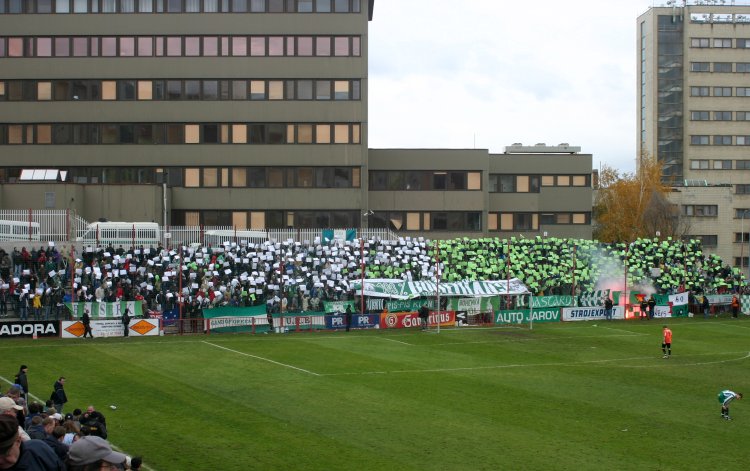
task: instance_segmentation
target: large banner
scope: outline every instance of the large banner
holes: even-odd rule
[[[383,298],[375,298],[371,297],[366,299],[366,307],[369,312],[381,312],[385,310],[392,312],[401,312],[416,311],[425,303],[430,310],[437,309],[437,301],[436,297],[416,299],[403,300]]]
[[[562,321],[576,321],[599,320],[604,320],[606,319],[604,314],[605,310],[603,307],[579,307],[575,308],[562,308]],[[615,306],[612,310],[612,319],[624,319],[624,309],[620,306]]]
[[[576,305],[576,297],[569,295],[554,295],[550,296],[532,296],[532,308],[540,308],[563,307],[571,307]],[[528,307],[525,296],[518,299],[518,307]]]
[[[91,318],[110,318],[121,317],[126,307],[131,317],[142,316],[142,301],[122,301],[120,302],[107,303],[87,302],[66,303],[66,306],[71,313],[73,317],[80,318],[87,309]]]
[[[4,322],[0,323],[0,338],[19,337],[60,337],[60,332],[59,327],[60,325],[58,321],[20,321],[14,322]]]
[[[524,310],[513,310],[495,311],[495,324],[504,324],[523,323],[531,321],[536,322],[560,322],[560,308],[548,308],[546,309],[532,309],[531,314],[528,309]]]
[[[111,320],[92,320],[90,324],[93,337],[123,337],[124,331],[124,326],[120,320],[113,319]],[[160,336],[159,319],[132,319],[129,325],[129,335],[134,337],[147,336]],[[85,330],[82,321],[62,321],[62,338],[82,338]]]
[[[248,332],[267,332],[271,329],[268,323],[267,317],[264,313],[262,316],[246,316],[226,317],[222,316],[218,317],[212,317],[205,320],[207,324],[208,328],[211,333],[225,333]]]
[[[454,311],[462,311],[481,312],[494,311],[498,309],[499,305],[499,297],[484,297],[462,298],[449,298],[448,305],[448,309]],[[519,301],[524,297],[518,297]]]
[[[325,313],[345,313],[349,307],[351,313],[358,312],[358,307],[352,299],[348,301],[323,301],[323,309]]]
[[[470,281],[437,283],[432,281],[408,281],[389,279],[375,279],[365,280],[363,291],[361,281],[352,282],[351,289],[358,293],[363,292],[364,296],[385,297],[395,299],[407,299],[436,296],[438,292],[443,296],[488,296],[526,294],[529,292],[527,288],[520,280],[514,278],[508,281],[504,280],[480,281]]]
[[[406,328],[421,327],[421,322],[417,312],[410,312],[408,313],[382,313],[380,316],[380,328]],[[437,326],[438,322],[442,326],[455,326],[455,312],[451,311],[431,311],[428,320],[429,327]]]

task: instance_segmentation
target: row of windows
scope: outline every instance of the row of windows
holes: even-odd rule
[[[189,210],[173,210],[171,224],[178,226],[186,225],[191,226],[232,226],[238,228],[261,229],[300,228],[345,228],[360,227],[361,221],[361,213],[357,210],[277,210],[254,211],[210,210],[195,211]]]
[[[374,170],[369,172],[369,187],[373,192],[382,190],[393,191],[468,190],[481,190],[481,172],[453,171],[382,171]]]
[[[746,146],[750,145],[750,136],[715,135],[714,136],[704,135],[691,135],[691,144],[696,145],[733,146],[731,145],[741,146]]]
[[[360,100],[361,96],[360,80],[303,79],[298,80],[139,80],[24,80],[0,81],[0,101],[54,101],[145,100],[288,100]]]
[[[450,211],[375,211],[369,218],[369,226],[375,228],[386,228],[397,231],[482,231],[482,212]]]
[[[733,96],[733,87],[719,87],[697,86],[691,86],[690,89],[691,96],[696,97],[706,97],[710,96],[719,97],[729,97]],[[735,87],[737,97],[750,97],[750,87]]]
[[[4,167],[0,169],[0,183],[43,182],[55,182],[81,184],[166,184],[170,187],[199,187],[210,188],[215,187],[248,188],[361,188],[360,167],[229,167],[207,168],[184,168],[180,167],[162,168],[127,167],[73,167],[58,169],[37,169]]]
[[[733,161],[731,160],[718,160],[698,159],[690,161],[690,168],[693,170],[731,170]],[[750,170],[750,160],[736,160],[734,163],[734,169],[739,170]]]
[[[682,215],[689,217],[714,217],[718,216],[718,205],[682,205]]]
[[[0,144],[74,144],[79,145],[102,144],[360,144],[360,125],[349,123],[293,124],[277,123],[234,123],[230,124],[210,123],[202,124],[126,123],[77,123],[69,124],[0,124]]]
[[[25,14],[112,13],[249,13],[359,13],[361,9],[361,0],[0,0],[0,14]]]
[[[691,47],[696,48],[707,48],[711,47],[716,48],[733,48],[733,38],[691,38]],[[736,41],[736,47],[741,49],[750,48],[750,39],[742,38],[738,38]]]
[[[355,167],[225,167],[221,168],[184,168],[182,186],[189,188],[213,188],[218,187],[249,188],[359,188],[361,168]]]
[[[682,240],[697,240],[701,242],[702,247],[718,247],[718,235],[686,235],[682,237]]]
[[[690,114],[691,120],[696,121],[708,121],[712,119],[715,121],[732,121],[734,116],[735,121],[750,121],[750,112],[744,111],[738,111],[734,112],[730,111],[691,111]]]
[[[590,187],[590,175],[515,175],[491,174],[489,177],[489,193],[539,193],[541,187]]]
[[[591,212],[585,212],[578,213],[574,212],[560,212],[556,213],[550,212],[548,213],[490,213],[488,216],[488,230],[493,231],[538,231],[541,225],[586,225],[591,223]]]
[[[292,56],[303,57],[360,57],[360,36],[289,36],[236,35],[232,36],[96,36],[0,37],[0,57],[163,57],[248,57],[288,57]]]
[[[750,72],[750,62],[744,62],[736,63],[728,62],[713,62],[713,73],[732,73],[733,71],[737,73],[746,73]],[[690,67],[691,72],[711,72],[711,62],[691,62]]]

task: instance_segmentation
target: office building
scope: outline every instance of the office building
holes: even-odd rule
[[[526,233],[591,237],[591,156],[564,150],[554,157],[542,147],[522,156],[488,154],[488,150],[369,150],[367,134],[368,74],[368,24],[373,18],[374,0],[0,0],[0,208],[71,209],[87,220],[153,221],[172,226],[227,226],[256,229],[271,228],[381,227],[434,237],[499,233]],[[564,204],[567,191],[574,195],[572,207]]]
[[[750,4],[746,2],[677,2],[668,6],[651,8],[638,18],[638,155],[655,155],[663,165],[663,180],[674,187],[669,199],[678,206],[682,218],[685,237],[702,240],[708,251],[717,253],[728,263],[747,268],[750,223],[744,224],[750,212]]]

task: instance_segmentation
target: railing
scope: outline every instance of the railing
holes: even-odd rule
[[[71,234],[76,234],[81,230],[85,229],[88,223],[71,210],[40,210],[27,209],[23,210],[0,210],[0,220],[27,223],[31,226],[31,223],[39,224],[39,241],[47,241],[63,242],[71,240]],[[26,236],[19,236],[18,240],[32,240],[32,234],[35,232],[29,229]],[[35,236],[33,240],[37,240]]]

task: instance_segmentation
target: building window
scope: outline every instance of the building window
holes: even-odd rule
[[[709,136],[703,135],[691,135],[691,145],[709,145],[710,139],[709,141]]]
[[[691,62],[691,66],[690,68],[691,72],[709,72],[710,70],[710,63],[708,62]]]
[[[714,95],[712,96],[719,97],[731,97],[732,95],[732,87],[714,87],[713,89]],[[740,86],[739,88],[738,86],[738,94],[739,92]]]
[[[717,73],[731,73],[732,71],[732,63],[730,62],[715,62],[714,65],[714,72]]]
[[[732,168],[732,161],[730,160],[714,160],[713,163],[713,169],[718,170],[731,170]]]
[[[737,87],[736,90],[737,96],[746,97],[750,96],[750,87]]]
[[[691,47],[696,48],[706,48],[710,47],[710,42],[709,38],[691,38]]]
[[[750,121],[750,112],[740,111],[736,111],[735,116],[737,121]]]
[[[750,136],[737,136],[735,137],[736,145],[741,146],[746,146],[750,145]]]
[[[714,120],[717,121],[732,121],[732,112],[730,111],[715,111],[714,114]]]
[[[714,38],[713,43],[713,47],[716,48],[732,48],[732,39],[730,38]]]
[[[742,38],[738,38],[736,42],[736,47],[739,48],[750,48],[750,39]]]
[[[683,216],[694,217],[714,217],[718,216],[718,205],[683,205]]]
[[[750,63],[746,62],[742,62],[740,63],[736,63],[735,68],[736,73],[746,73],[750,72]]]
[[[693,86],[690,88],[691,92],[691,96],[698,97],[706,97],[710,95],[710,88],[706,86]]]
[[[690,163],[690,168],[693,170],[706,170],[710,168],[709,165],[709,160],[691,160]]]
[[[722,135],[717,135],[713,136],[713,145],[720,146],[725,146],[732,145],[732,136]]]
[[[737,160],[735,164],[735,168],[738,170],[750,170],[750,160]]]
[[[735,193],[738,194],[750,194],[750,184],[739,184],[735,185]]]
[[[696,121],[708,121],[710,118],[710,112],[708,111],[691,111],[691,120]]]

